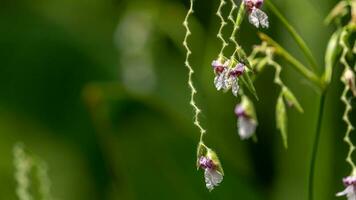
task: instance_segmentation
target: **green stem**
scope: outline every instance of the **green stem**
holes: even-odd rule
[[[269,8],[276,16],[282,23],[287,30],[291,35],[301,49],[303,53],[306,57],[313,68],[315,70],[317,70],[318,66],[314,56],[309,48],[306,43],[298,33],[293,27],[293,26],[289,24],[288,20],[284,17],[274,4],[270,1],[266,1],[265,3]]]
[[[315,136],[313,145],[311,161],[310,166],[309,176],[308,189],[308,200],[313,200],[314,198],[314,185],[315,167],[318,149],[321,133],[321,128],[322,120],[324,109],[325,102],[326,96],[326,90],[324,90],[321,95],[320,100],[318,115],[318,119],[317,124]]]
[[[246,9],[244,4],[245,3],[241,2],[237,17],[236,18],[235,24],[239,27],[237,28],[239,28],[244,19],[246,13]]]
[[[286,50],[282,47],[275,41],[264,33],[259,33],[259,38],[260,36],[261,40],[267,42],[267,44],[273,46],[276,54],[281,56],[282,57],[288,62],[298,71],[310,81],[320,88],[321,89],[325,88],[322,82],[318,76],[299,61],[294,57]]]

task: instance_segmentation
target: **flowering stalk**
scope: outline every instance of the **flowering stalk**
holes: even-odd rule
[[[194,72],[189,60],[192,53],[188,45],[188,39],[191,34],[188,21],[190,16],[193,12],[194,0],[190,0],[190,7],[183,23],[184,27],[186,28],[186,32],[183,44],[186,50],[186,55],[185,64],[188,69],[189,72],[188,77],[188,83],[190,90],[191,88],[190,104],[193,108],[195,113],[194,118],[194,123],[198,128],[200,132],[200,142],[204,141],[203,140],[204,135],[206,134],[206,130],[202,127],[199,120],[199,116],[201,112],[200,108],[197,105],[195,101],[195,96],[197,92],[197,91],[194,86],[192,79]]]
[[[344,66],[345,68],[343,76],[341,79],[345,86],[341,98],[342,101],[345,105],[345,111],[343,117],[343,119],[347,126],[347,130],[345,135],[344,140],[348,145],[349,147],[349,151],[347,155],[346,161],[351,165],[352,170],[356,170],[356,168],[355,164],[352,160],[352,154],[356,147],[355,147],[351,141],[350,137],[350,133],[354,130],[354,128],[349,118],[349,114],[350,114],[352,110],[352,106],[350,100],[348,100],[348,93],[350,90],[353,94],[353,96],[356,96],[355,81],[355,76],[353,71],[351,67],[348,63],[346,58],[348,53],[352,51],[351,50],[347,45],[347,41],[351,33],[345,29],[341,32],[340,41],[340,46],[343,48],[342,53],[340,61]]]
[[[221,59],[223,58],[223,54],[224,50],[228,45],[228,42],[224,39],[223,34],[222,32],[224,28],[227,24],[227,23],[222,15],[222,9],[226,3],[226,1],[224,0],[220,0],[220,3],[217,11],[216,14],[219,18],[221,22],[219,30],[217,36],[221,41],[222,43],[222,45],[218,58]]]
[[[184,39],[183,44],[186,50],[186,54],[185,65],[188,69],[189,73],[188,74],[188,85],[191,91],[190,100],[190,104],[193,108],[194,112],[194,125],[199,129],[200,133],[200,137],[198,145],[197,156],[197,163],[198,169],[201,168],[205,170],[204,176],[205,176],[206,187],[210,190],[209,191],[213,190],[215,186],[218,186],[221,182],[223,178],[223,172],[222,167],[216,153],[205,145],[203,140],[206,133],[206,131],[202,126],[199,119],[200,114],[201,110],[197,105],[195,101],[195,95],[198,93],[193,83],[192,78],[194,71],[189,61],[192,53],[188,45],[188,39],[191,34],[188,21],[193,12],[194,4],[194,0],[190,0],[190,7],[184,20],[183,25],[186,29],[186,33]],[[222,7],[224,4],[223,2],[220,6]],[[224,42],[223,49],[225,45]],[[205,159],[203,163],[203,158]]]

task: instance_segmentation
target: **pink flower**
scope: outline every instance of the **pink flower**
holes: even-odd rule
[[[218,170],[218,166],[215,164],[213,160],[207,157],[203,156],[202,155],[199,159],[199,165],[204,171],[204,175],[207,189],[210,191],[211,191],[222,182],[223,178],[223,174]]]
[[[336,196],[347,196],[347,199],[350,200],[356,200],[356,187],[355,189],[356,183],[356,177],[354,176],[349,176],[345,178],[344,177],[343,182],[346,188],[345,190],[336,194]]]
[[[239,91],[238,77],[242,75],[244,73],[245,69],[245,65],[241,63],[238,63],[235,67],[231,68],[229,66],[231,61],[227,61],[223,63],[219,60],[215,60],[212,62],[212,66],[215,74],[214,83],[215,86],[218,91],[222,89],[226,92],[230,89],[231,89],[234,96],[237,96]]]
[[[249,138],[252,137],[256,130],[257,126],[257,121],[255,113],[252,102],[246,97],[245,96],[242,98],[242,102],[235,107],[235,113],[238,118],[237,124],[238,128],[238,133],[241,139],[244,140]]]

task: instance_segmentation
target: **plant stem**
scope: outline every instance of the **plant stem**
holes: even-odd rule
[[[267,44],[273,46],[275,50],[275,53],[279,55],[285,59],[288,62],[298,71],[305,77],[310,81],[320,88],[322,91],[324,87],[320,79],[315,73],[310,70],[298,60],[294,57],[286,50],[275,41],[267,35],[263,33],[259,33],[259,36],[261,40],[267,42]]]
[[[287,30],[291,35],[298,45],[306,57],[313,68],[315,70],[317,70],[318,66],[318,65],[310,49],[307,45],[306,43],[294,28],[293,26],[289,24],[288,20],[284,17],[274,4],[270,1],[266,1],[266,6],[270,7],[269,8],[282,23]]]
[[[320,102],[319,107],[317,124],[315,136],[313,145],[312,154],[310,165],[308,188],[308,200],[313,200],[314,198],[314,182],[315,168],[316,160],[318,149],[321,133],[321,127],[324,109],[325,102],[326,96],[326,90],[327,92],[326,88],[322,93],[320,98]]]

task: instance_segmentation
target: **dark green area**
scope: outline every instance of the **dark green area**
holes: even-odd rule
[[[274,110],[279,88],[273,84],[274,71],[269,67],[255,82],[260,101],[255,103],[260,126],[257,131],[258,143],[240,140],[237,134],[236,119],[233,110],[237,100],[232,95],[215,92],[210,62],[216,57],[221,45],[215,36],[220,22],[214,14],[219,2],[208,0],[196,0],[195,14],[190,21],[193,34],[189,41],[193,51],[192,62],[195,71],[194,82],[198,90],[198,104],[203,109],[202,122],[207,129],[207,144],[217,152],[224,167],[225,175],[223,183],[211,193],[206,190],[202,172],[195,169],[195,155],[199,134],[192,122],[192,111],[189,105],[189,90],[187,86],[187,70],[184,66],[184,50],[181,44],[184,36],[182,24],[189,2],[185,0],[47,0],[4,0],[0,4],[0,199],[16,200],[12,147],[17,142],[23,142],[29,150],[38,155],[48,163],[53,197],[64,200],[120,199],[233,199],[256,200],[306,200],[309,163],[317,117],[318,95],[299,74],[287,65],[283,65],[282,79],[291,88],[305,110],[303,115],[289,108],[289,149],[285,150],[275,125]],[[344,107],[339,98],[342,88],[339,78],[342,68],[338,67],[334,76],[331,89],[327,97],[318,159],[316,164],[315,191],[317,200],[335,199],[335,193],[343,189],[341,178],[349,174],[350,170],[345,162],[347,147],[342,140],[345,130],[344,124],[341,118]],[[309,44],[319,63],[323,63],[325,48],[333,29],[322,24],[324,19],[337,0],[302,0],[294,1],[274,0],[276,4]],[[267,33],[298,57],[304,59],[295,43],[274,16],[270,14],[271,26]],[[238,39],[247,52],[251,51],[251,46],[260,42],[257,37],[257,29],[244,22]],[[356,121],[354,113],[352,121]]]

